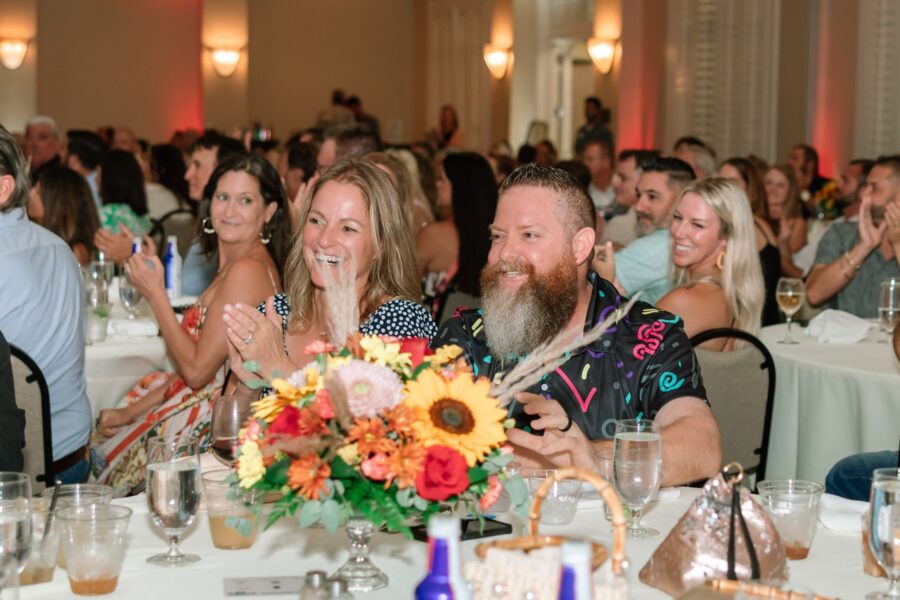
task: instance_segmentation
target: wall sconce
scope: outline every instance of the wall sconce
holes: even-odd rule
[[[487,43],[483,48],[483,58],[492,76],[499,80],[503,79],[509,70],[513,61],[513,54],[511,49],[495,46]]]
[[[16,70],[22,66],[28,47],[28,40],[18,40],[6,39],[0,41],[0,61],[8,70]]]
[[[605,75],[611,72],[618,44],[618,40],[614,40],[595,38],[590,38],[587,43],[588,52],[595,66],[600,73]]]
[[[242,49],[216,48],[209,48],[211,55],[213,67],[216,73],[223,78],[227,78],[233,75],[236,70],[241,57]]]

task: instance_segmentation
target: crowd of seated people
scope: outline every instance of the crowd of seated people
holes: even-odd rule
[[[310,343],[328,338],[330,314],[324,291],[335,272],[351,269],[359,302],[360,332],[461,344],[474,369],[494,378],[554,334],[577,335],[631,295],[642,294],[626,326],[604,340],[613,352],[574,355],[533,394],[521,394],[514,416],[521,427],[510,438],[528,461],[589,465],[595,446],[608,442],[607,419],[641,415],[658,419],[664,431],[665,483],[683,483],[711,475],[720,461],[718,434],[688,340],[701,331],[730,326],[753,334],[780,319],[774,297],[779,276],[806,277],[810,304],[840,308],[865,318],[876,317],[875,294],[879,280],[900,276],[900,156],[850,161],[837,183],[822,178],[815,149],[798,144],[781,164],[769,165],[754,156],[736,156],[717,164],[716,151],[697,137],[681,137],[670,152],[643,148],[618,149],[599,116],[599,101],[589,100],[574,159],[557,163],[558,149],[547,139],[514,153],[508,142],[497,143],[486,156],[466,149],[458,112],[451,106],[441,107],[439,124],[421,143],[385,146],[376,119],[362,108],[361,99],[337,93],[312,127],[296,132],[285,143],[214,131],[179,131],[165,143],[150,145],[125,127],[60,132],[51,117],[34,117],[20,143],[3,129],[0,141],[0,225],[17,235],[0,236],[0,331],[9,343],[32,351],[50,376],[55,462],[68,481],[91,479],[130,493],[141,483],[145,440],[189,431],[206,437],[213,403],[222,390],[242,390],[249,380],[299,368]],[[149,372],[115,407],[92,417],[84,389],[83,303],[78,268],[103,252],[147,299],[172,361],[173,373]],[[164,291],[161,261],[163,216],[176,208],[192,212],[195,232],[183,255],[183,294],[198,298],[179,324]],[[57,322],[23,338],[43,312],[27,299],[51,295]],[[659,329],[662,341],[648,355],[638,351],[642,325]],[[654,385],[651,373],[676,372],[680,388]],[[618,393],[591,395],[601,378],[619,382]],[[709,350],[730,351],[735,342],[725,338],[705,343]],[[542,419],[544,437],[526,433],[536,417]],[[564,376],[592,365],[588,379]],[[621,378],[623,370],[646,371],[647,377]],[[626,390],[641,402],[620,402]],[[133,239],[142,238],[140,253],[133,255]],[[259,366],[256,374],[242,369],[249,362]],[[22,271],[29,286],[12,281]],[[27,312],[20,319],[7,304]],[[66,343],[55,338],[70,330]]]

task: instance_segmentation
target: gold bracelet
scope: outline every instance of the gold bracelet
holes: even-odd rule
[[[855,264],[853,260],[850,257],[849,251],[844,253],[843,257],[845,260],[848,266],[857,271],[861,270],[861,264],[859,265]]]

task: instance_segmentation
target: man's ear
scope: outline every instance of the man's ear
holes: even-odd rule
[[[0,175],[0,207],[4,206],[8,202],[12,195],[16,182],[15,178],[11,175],[7,174],[5,175]]]
[[[584,227],[574,234],[571,243],[571,248],[576,260],[576,265],[580,265],[587,261],[593,251],[596,238],[596,232],[594,228],[588,227]]]

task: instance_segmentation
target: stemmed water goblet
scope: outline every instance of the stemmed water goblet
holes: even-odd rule
[[[171,438],[164,436],[150,439],[147,444],[146,490],[149,509],[153,522],[165,534],[169,541],[168,552],[148,557],[147,562],[167,566],[180,566],[201,560],[199,556],[182,553],[179,549],[180,536],[190,526],[196,516],[201,497],[201,482],[198,438],[188,435],[177,435]]]
[[[867,600],[900,600],[900,467],[874,469],[873,475],[868,516],[869,546],[875,559],[886,573],[889,581],[888,591],[883,592],[872,592],[866,596]]]
[[[18,576],[24,568],[30,555],[32,540],[32,516],[30,507],[31,483],[28,474],[12,472],[0,472],[0,596],[4,595],[3,590],[11,587],[15,591],[18,587]]]
[[[627,531],[628,537],[639,538],[659,535],[658,531],[641,526],[640,519],[645,506],[657,492],[660,486],[662,463],[661,437],[651,420],[622,420],[617,422],[613,448],[613,475],[615,486],[621,500],[631,510],[631,518]]]
[[[806,294],[805,285],[802,279],[783,277],[778,280],[776,291],[776,301],[779,307],[786,317],[787,325],[787,333],[785,339],[778,342],[784,344],[792,345],[799,344],[792,338],[791,331],[793,316],[802,306],[805,300]]]
[[[135,319],[135,312],[143,297],[141,293],[125,276],[119,278],[119,297],[128,314],[128,319]]]
[[[222,463],[234,469],[237,463],[237,453],[240,445],[239,434],[251,412],[252,396],[236,394],[221,396],[214,401],[210,429],[211,444],[210,451]]]
[[[887,334],[888,338],[892,335],[898,319],[900,316],[900,278],[891,278],[881,282],[880,287],[880,295],[878,311],[880,329]],[[883,342],[888,340],[878,340]]]

